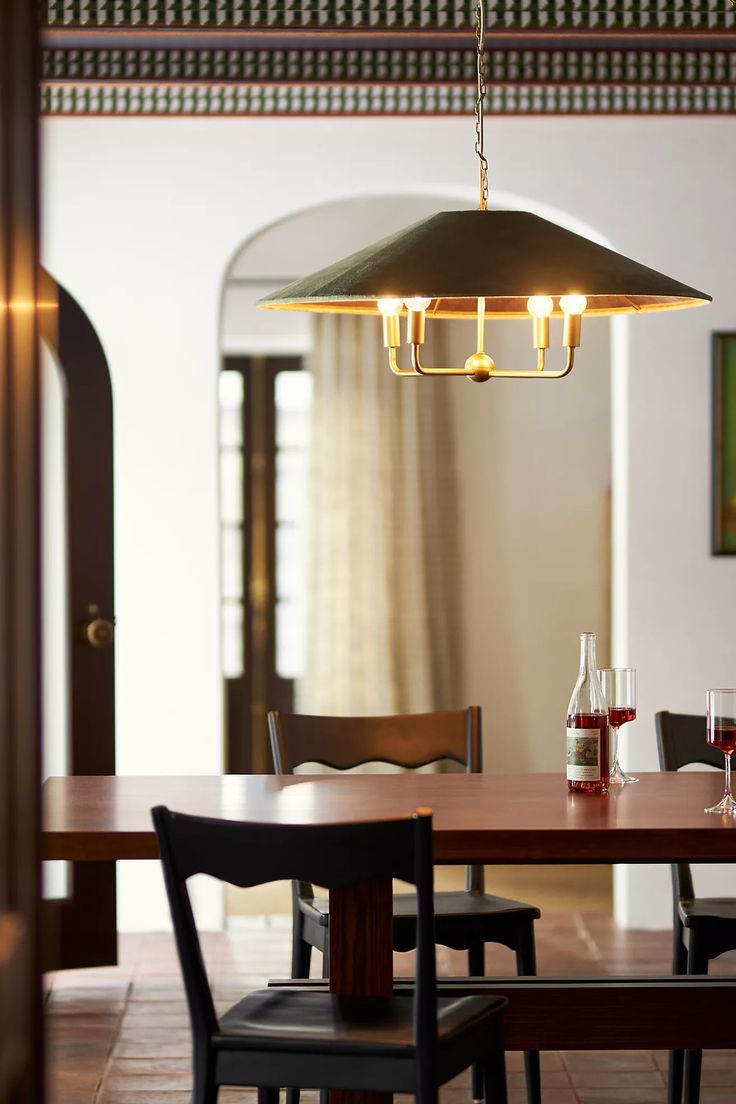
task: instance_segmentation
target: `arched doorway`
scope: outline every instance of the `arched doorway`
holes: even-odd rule
[[[43,480],[44,674],[43,696],[45,772],[81,775],[115,774],[114,561],[113,532],[113,419],[111,381],[104,351],[90,320],[75,299],[46,272],[42,278],[42,299],[58,309],[42,312],[43,363]],[[115,865],[112,861],[54,865],[46,874],[44,929],[46,969],[105,965],[117,962]]]
[[[465,647],[463,700],[482,703],[487,720],[486,762],[491,770],[560,770],[562,751],[554,741],[577,669],[577,633],[591,623],[600,634],[602,658],[608,653],[610,626],[610,571],[611,327],[607,320],[586,320],[585,346],[573,376],[553,386],[535,388],[500,380],[481,390],[455,380],[448,415],[455,423],[461,484],[462,614]],[[221,451],[231,448],[232,418],[246,398],[249,372],[258,387],[279,360],[306,365],[312,345],[310,316],[259,312],[254,305],[260,296],[437,210],[468,207],[467,196],[437,194],[373,196],[345,199],[292,214],[249,239],[234,256],[224,282],[220,335],[225,376],[241,357],[247,372],[221,394]],[[285,596],[278,569],[278,517],[254,527],[244,498],[236,524],[246,543],[254,529],[271,543],[271,575],[253,577],[237,541],[223,540],[223,580],[239,575],[244,602],[233,619],[231,611],[241,598],[223,590],[223,654],[244,656],[258,644],[247,636],[257,620],[248,609],[248,595],[260,595],[271,621],[268,651],[259,657],[271,678],[278,677],[278,604]],[[243,666],[235,678],[225,669],[228,770],[271,769],[264,731],[268,695],[241,699]],[[530,355],[528,328],[514,321],[488,324],[488,343],[498,364],[526,363]],[[590,234],[590,229],[531,203],[501,197],[502,206],[523,206]],[[471,329],[456,323],[457,360],[464,359]],[[237,459],[225,479],[247,482],[247,464]],[[267,384],[272,419],[277,416],[272,383]],[[602,876],[599,896],[607,894],[611,871]],[[278,449],[274,449],[270,465],[272,494]],[[536,695],[521,692],[532,678]]]

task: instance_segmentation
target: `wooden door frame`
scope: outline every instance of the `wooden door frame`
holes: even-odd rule
[[[83,308],[47,273],[42,273],[42,298],[57,304],[53,325],[43,325],[42,336],[56,358],[65,382],[67,523],[69,576],[70,708],[70,775],[114,775],[115,766],[114,541],[113,460],[113,410],[111,382],[106,357],[97,334]],[[44,967],[52,970],[109,965],[117,963],[116,870],[114,862],[72,864],[68,897],[44,902]],[[99,640],[90,626],[102,633]]]
[[[272,355],[224,356],[221,370],[241,372],[244,383],[244,398],[242,414],[243,450],[243,637],[242,641],[243,673],[240,677],[224,679],[226,772],[231,773],[271,773],[273,769],[267,733],[267,712],[273,708],[291,709],[290,685],[275,673],[276,558],[275,537],[275,480],[276,432],[274,390],[278,372],[302,370],[304,361],[298,356]]]
[[[40,1104],[43,1098],[43,1043],[40,959],[41,685],[40,416],[39,314],[44,311],[38,296],[38,5],[24,0],[6,0],[0,6],[0,995],[0,1104]]]

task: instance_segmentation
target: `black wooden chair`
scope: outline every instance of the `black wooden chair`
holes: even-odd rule
[[[411,715],[364,717],[323,717],[270,712],[268,718],[275,772],[288,775],[304,764],[317,762],[339,769],[348,769],[378,760],[399,768],[416,768],[448,759],[462,765],[468,774],[482,772],[481,709],[475,705],[466,709]],[[484,949],[486,943],[499,943],[515,951],[518,974],[529,976],[536,974],[534,922],[541,914],[535,906],[485,893],[483,866],[467,867],[465,891],[440,892],[435,895],[436,943],[467,952],[469,976],[485,976]],[[316,896],[311,883],[293,883],[292,978],[309,976],[312,947],[323,954],[323,976],[328,975],[328,933],[329,913],[327,897]],[[399,894],[394,897],[394,949],[407,952],[416,946],[416,908],[414,895]],[[531,1052],[524,1054],[528,1104],[541,1104],[541,1091],[539,1054]],[[472,1099],[481,1099],[482,1085],[480,1070],[473,1070]],[[296,1104],[298,1093],[289,1093],[289,1104]]]
[[[193,1104],[216,1104],[219,1085],[258,1087],[258,1104],[278,1104],[278,1090],[283,1086],[409,1093],[421,1104],[438,1104],[438,1087],[475,1062],[482,1063],[486,1104],[506,1104],[502,1017],[507,1001],[501,997],[437,998],[435,964],[431,816],[418,814],[395,820],[321,826],[284,826],[214,820],[180,814],[161,806],[152,809],[188,1004],[193,1038]],[[200,872],[242,887],[306,876],[331,889],[376,879],[400,878],[417,886],[417,974],[414,994],[379,997],[348,997],[275,987],[251,993],[218,1018],[215,1012],[186,884],[188,878]]]
[[[673,974],[707,975],[709,961],[736,947],[736,898],[695,898],[691,867],[686,863],[672,864],[673,908]],[[723,753],[706,742],[706,717],[664,712],[656,713],[656,723],[660,766],[662,770],[675,771],[688,764],[702,764],[724,769]],[[668,1104],[681,1104],[684,1071],[684,1104],[699,1104],[702,1051],[671,1051],[669,1061]]]

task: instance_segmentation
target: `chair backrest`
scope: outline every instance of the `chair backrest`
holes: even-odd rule
[[[701,764],[724,769],[724,758],[722,752],[706,742],[706,719],[705,715],[677,714],[661,710],[655,716],[660,769],[673,772],[689,764]],[[690,864],[679,863],[672,866],[675,907],[678,899],[694,899],[694,889]]]
[[[481,773],[482,763],[480,707],[431,713],[360,717],[327,717],[269,712],[268,721],[275,769],[279,774],[291,773],[304,763],[317,762],[343,771],[376,760],[402,768],[418,768],[446,759],[455,761],[471,773]]]
[[[277,774],[290,774],[305,763],[318,763],[340,770],[352,769],[370,762],[383,762],[398,768],[414,769],[449,759],[464,767],[467,773],[482,773],[481,709],[478,705],[463,709],[417,714],[357,717],[313,716],[272,711],[267,714],[274,767]],[[484,888],[484,871],[482,866],[469,866],[465,872],[468,892],[482,893]],[[311,887],[305,883],[300,890],[303,896],[311,896]]]
[[[191,816],[157,806],[152,811],[195,1041],[207,1041],[218,1026],[186,882],[189,877],[201,873],[243,888],[278,880],[309,879],[331,890],[377,879],[399,878],[415,885],[417,896],[417,978],[414,1009],[415,1041],[418,1048],[436,1046],[436,976],[434,934],[432,819],[428,809],[398,819],[323,825],[285,825],[227,821]]]

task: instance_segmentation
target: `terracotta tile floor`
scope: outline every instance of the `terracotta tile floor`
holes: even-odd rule
[[[172,938],[166,934],[122,936],[120,965],[115,968],[65,972],[47,977],[47,1019],[50,1044],[49,1097],[51,1104],[189,1104],[190,1047],[187,1015]],[[670,933],[620,932],[606,915],[544,916],[536,927],[540,974],[637,974],[669,972]],[[665,1104],[666,1052],[546,1052],[542,1057],[544,1104]],[[286,925],[264,926],[252,920],[252,928],[202,937],[217,1007],[226,1008],[248,989],[288,974],[290,931]],[[736,1104],[736,1050],[707,1053],[704,1058],[701,1104]],[[510,1101],[514,1104],[525,1100],[521,1054],[508,1055]],[[488,949],[487,968],[498,974],[514,972],[511,953],[495,946]],[[470,1104],[468,1081],[466,1076],[442,1090],[442,1104]],[[458,975],[464,973],[463,955],[439,948],[439,972]],[[247,1090],[221,1090],[219,1104],[249,1104],[255,1094]],[[736,955],[728,955],[713,963],[713,973],[736,974]],[[412,972],[412,955],[396,955],[396,974]]]

